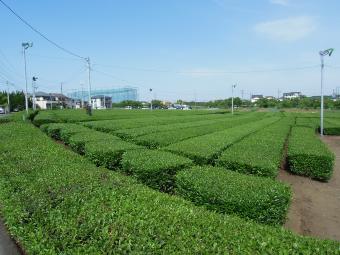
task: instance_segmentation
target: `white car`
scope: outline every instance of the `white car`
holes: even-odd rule
[[[0,107],[0,114],[5,114],[5,112],[4,108]]]

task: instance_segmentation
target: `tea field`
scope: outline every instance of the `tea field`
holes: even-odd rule
[[[276,179],[280,170],[285,163],[291,173],[323,182],[329,181],[332,176],[335,157],[333,153],[318,137],[319,120],[318,113],[280,112],[237,112],[233,115],[228,111],[100,110],[89,116],[79,110],[40,111],[30,116],[31,122],[10,118],[0,123],[0,208],[2,217],[10,233],[27,254],[340,254],[340,242],[299,236],[283,228],[292,199],[292,187]],[[325,120],[325,134],[340,135],[340,112],[327,112]]]

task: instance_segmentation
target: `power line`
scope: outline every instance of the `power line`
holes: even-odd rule
[[[0,0],[1,3],[14,15],[26,25],[32,30],[43,38],[50,43],[59,49],[69,54],[78,58],[85,59],[85,58],[61,46],[50,39],[30,24],[23,18],[18,14],[9,6],[2,0]]]

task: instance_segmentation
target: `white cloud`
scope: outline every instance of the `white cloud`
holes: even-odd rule
[[[270,0],[270,3],[284,6],[288,6],[289,4],[289,0]]]
[[[272,39],[286,41],[296,41],[306,37],[312,33],[316,28],[316,24],[314,20],[310,17],[306,16],[301,16],[299,17],[294,17],[290,18],[271,21],[259,23],[255,25],[254,29],[257,33],[262,34]]]

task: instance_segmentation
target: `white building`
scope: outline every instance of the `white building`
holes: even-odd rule
[[[71,99],[62,94],[56,93],[55,93],[36,92],[35,97],[35,101],[37,109],[66,108],[73,108],[73,104]],[[33,99],[34,100],[32,95],[30,95],[30,99],[33,103]]]
[[[112,108],[112,98],[104,95],[99,95],[91,97],[91,102],[93,110],[94,109],[103,109]]]
[[[303,95],[302,94],[301,92],[286,92],[288,93],[283,93],[283,98],[286,99],[290,99],[299,98]]]
[[[254,103],[261,99],[263,99],[263,95],[252,95],[251,98],[251,102]]]

